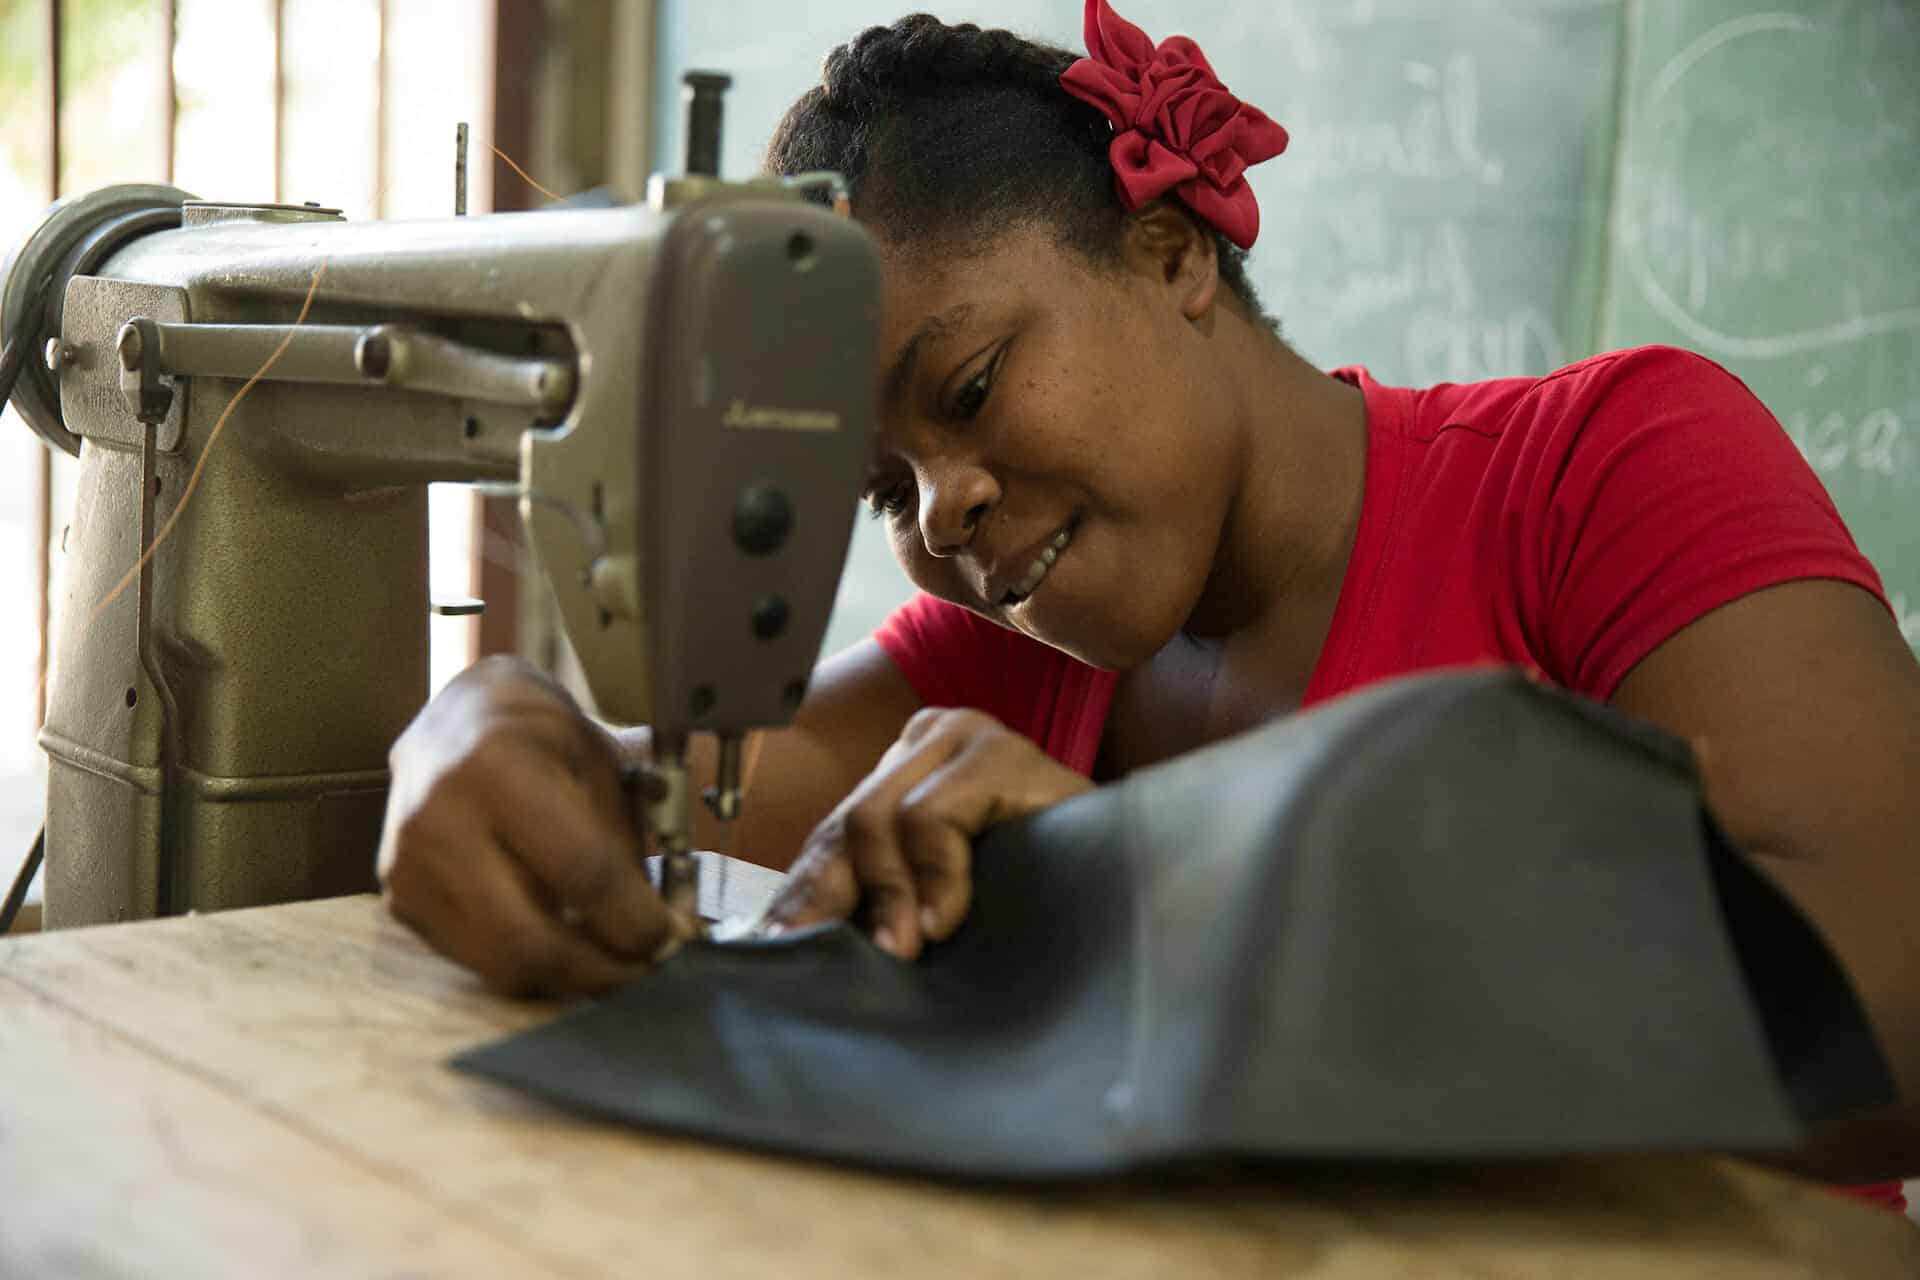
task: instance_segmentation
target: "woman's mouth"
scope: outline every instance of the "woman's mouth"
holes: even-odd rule
[[[1032,561],[1026,573],[1008,591],[1001,601],[1003,607],[1016,607],[1032,596],[1051,570],[1060,555],[1071,541],[1078,524],[1077,516],[1047,544]]]

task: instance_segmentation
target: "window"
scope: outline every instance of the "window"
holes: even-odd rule
[[[169,182],[203,198],[252,202],[309,200],[341,208],[349,219],[437,217],[451,214],[455,123],[472,121],[476,139],[485,139],[492,124],[495,0],[0,0],[0,230],[0,251],[11,251],[55,197],[120,182]],[[40,694],[48,556],[67,520],[75,467],[71,458],[48,451],[11,409],[0,415],[0,598],[24,603],[0,632],[0,894],[42,822],[46,768],[35,738],[43,714]],[[437,486],[430,496],[433,589],[438,596],[472,594],[475,503],[462,487]],[[470,660],[476,635],[472,619],[435,617],[429,625],[435,689]],[[475,161],[469,177],[469,208],[489,209],[492,165]]]

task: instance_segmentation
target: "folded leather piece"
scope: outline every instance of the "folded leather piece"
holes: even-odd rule
[[[1790,1145],[1810,1122],[1893,1098],[1889,1072],[1844,975],[1808,922],[1728,846],[1706,815],[1685,747],[1646,726],[1507,672],[1421,676],[1382,685],[1167,763],[989,833],[977,842],[973,909],[960,933],[911,965],[894,961],[845,924],[766,941],[690,945],[646,979],[542,1027],[458,1056],[456,1066],[604,1116],[745,1145],[946,1174],[1018,1178],[1100,1174],[1189,1156],[1464,1157]]]

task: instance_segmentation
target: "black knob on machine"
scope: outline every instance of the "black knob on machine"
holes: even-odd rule
[[[782,490],[766,486],[753,486],[741,492],[735,503],[732,518],[732,530],[735,541],[747,554],[757,556],[771,554],[784,544],[792,528],[793,516],[791,502]]]

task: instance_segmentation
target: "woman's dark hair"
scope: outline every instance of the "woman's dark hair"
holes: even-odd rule
[[[1058,79],[1078,55],[1001,30],[943,23],[924,13],[870,29],[826,56],[821,84],[809,90],[787,111],[769,146],[766,168],[779,176],[833,169],[849,180],[854,213],[892,238],[976,245],[1005,227],[1027,221],[1051,224],[1060,242],[1096,264],[1118,264],[1128,215],[1118,199],[1108,153],[1113,131],[1101,111],[1068,95]],[[1213,230],[1220,278],[1251,312],[1270,323],[1245,272],[1246,253]]]

